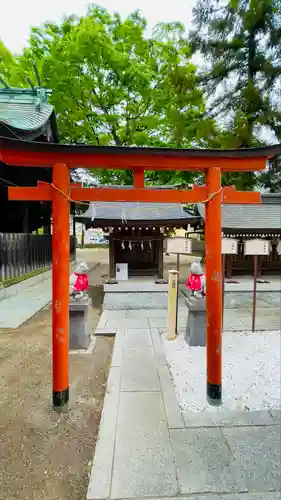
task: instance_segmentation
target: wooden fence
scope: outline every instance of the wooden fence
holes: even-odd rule
[[[52,239],[51,235],[39,235],[16,233],[0,233],[0,281],[18,277],[51,266],[52,256]],[[71,237],[70,246],[71,260],[75,259],[75,251],[76,247],[75,242],[75,238]]]

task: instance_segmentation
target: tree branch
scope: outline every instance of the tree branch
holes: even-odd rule
[[[73,99],[76,103],[79,108],[84,112],[84,115],[88,122],[95,137],[97,144],[100,145],[100,143],[98,135],[97,135],[91,122],[89,117],[90,115],[89,113],[85,113],[85,109],[84,107],[70,90],[69,92],[70,94]]]
[[[112,124],[108,124],[110,128],[112,135],[116,145],[118,146],[121,145],[121,142],[117,134],[116,127]],[[100,98],[96,92],[94,88],[93,87],[92,92],[96,98],[99,104],[99,105],[103,111],[105,113],[109,115],[109,108],[106,107],[100,100]]]

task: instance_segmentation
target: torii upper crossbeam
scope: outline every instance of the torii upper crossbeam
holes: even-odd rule
[[[68,290],[69,270],[69,211],[70,201],[117,201],[195,203],[204,202],[206,206],[206,275],[207,335],[207,398],[213,404],[220,404],[222,396],[222,277],[221,250],[221,203],[260,203],[260,193],[248,192],[238,192],[231,187],[221,188],[221,173],[232,171],[257,171],[265,169],[268,158],[281,152],[281,145],[264,148],[237,150],[184,150],[139,148],[72,146],[44,143],[24,142],[0,137],[0,158],[5,164],[20,166],[52,167],[53,175],[51,184],[38,183],[38,187],[9,188],[9,200],[29,200],[52,201],[53,233],[52,241],[53,317],[52,333],[53,343],[53,407],[60,407],[66,404],[69,398],[68,356],[69,314],[68,310],[69,300]],[[70,186],[69,169],[78,167],[112,169],[128,169],[134,171],[134,188],[126,189],[100,188],[85,189],[75,185]],[[191,190],[151,190],[144,187],[144,170],[195,170],[204,171],[206,175],[206,186],[196,186]]]

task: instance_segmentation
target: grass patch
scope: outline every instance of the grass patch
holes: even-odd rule
[[[39,270],[33,271],[27,274],[13,278],[10,278],[6,280],[2,281],[0,281],[0,289],[2,288],[6,288],[15,284],[17,284],[28,279],[41,274],[51,269],[51,267],[46,267],[44,268]]]

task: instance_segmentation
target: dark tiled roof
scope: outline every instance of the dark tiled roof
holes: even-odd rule
[[[262,195],[262,202],[258,205],[245,204],[237,205],[228,205],[226,204],[222,206],[222,229],[256,229],[281,230],[281,195],[277,194],[278,195]],[[205,206],[199,203],[198,208],[200,214],[204,219],[205,215]]]
[[[281,193],[265,193],[261,195],[261,199],[262,203],[267,204],[276,204],[280,205],[281,203]]]
[[[80,220],[94,218],[94,220],[138,221],[177,221],[182,220],[187,223],[194,218],[194,215],[184,210],[180,204],[154,203],[130,203],[126,202],[122,203],[112,202],[108,203],[104,202],[96,202],[94,203],[90,203],[90,207],[85,211],[87,212],[76,218]]]

